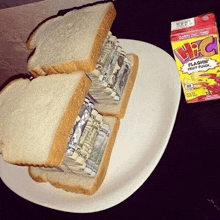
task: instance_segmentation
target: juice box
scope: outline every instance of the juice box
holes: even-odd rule
[[[209,100],[218,99],[220,98],[220,66],[219,43],[219,37],[214,13],[209,13],[207,14],[179,21],[175,21],[171,23],[171,42],[181,83],[187,103],[192,103]]]

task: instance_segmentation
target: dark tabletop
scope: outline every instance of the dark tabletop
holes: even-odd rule
[[[88,219],[92,218],[133,219],[183,220],[220,219],[220,107],[220,100],[210,101],[201,103],[187,104],[182,92],[178,113],[173,131],[166,149],[160,161],[154,171],[141,187],[132,195],[123,202],[107,210],[91,214],[74,214],[62,212],[50,209],[34,204],[19,197],[0,181],[0,219],[3,214],[3,219],[26,218],[30,215],[42,219],[59,218]],[[173,56],[170,40],[170,32],[171,22],[204,14],[210,12],[214,12],[217,19],[218,28],[220,31],[220,1],[201,0],[199,1],[167,1],[148,0],[144,1],[118,1],[114,3],[117,11],[117,17],[111,29],[114,35],[119,38],[123,38],[139,40],[153,44],[161,48]]]

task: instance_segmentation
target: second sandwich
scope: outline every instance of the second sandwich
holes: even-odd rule
[[[92,81],[91,87],[89,91],[96,103],[96,108],[102,113],[106,115],[113,115],[123,119],[125,114],[128,102],[136,77],[137,71],[130,71],[138,68],[138,57],[133,54],[127,55],[119,43],[118,39],[111,33],[110,29],[117,13],[112,2],[104,3],[103,2],[94,5],[84,6],[79,8],[75,8],[62,16],[58,16],[48,20],[38,26],[31,34],[27,43],[27,48],[33,51],[28,61],[28,70],[36,77],[40,75],[47,75],[59,73],[73,73],[76,71],[83,71],[89,76]]]

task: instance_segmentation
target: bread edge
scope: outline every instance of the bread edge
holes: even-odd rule
[[[102,114],[106,116],[115,116],[121,119],[125,116],[126,111],[129,101],[135,82],[138,71],[139,63],[139,59],[137,55],[135,54],[128,54],[128,56],[132,56],[133,58],[133,64],[129,79],[126,86],[124,91],[123,96],[120,102],[119,101],[120,108],[118,111],[114,112],[108,112],[108,110],[102,110],[103,106],[105,106],[106,109],[108,105],[103,104],[99,105],[101,106],[97,105],[97,110]]]
[[[110,160],[111,154],[115,143],[116,137],[119,129],[120,123],[120,121],[116,116],[115,119],[116,120],[112,131],[111,137],[105,151],[103,155],[103,158],[101,164],[100,169],[93,185],[93,188],[89,191],[90,195],[94,194],[99,188],[103,182],[104,178],[105,178],[108,167]]]
[[[59,165],[62,161],[63,157],[64,157],[69,135],[72,127],[77,117],[81,107],[84,101],[89,89],[91,85],[91,81],[82,71],[82,77],[76,88],[74,93],[71,98],[67,107],[65,110],[61,119],[55,135],[53,143],[52,148],[47,161],[45,165],[48,166],[55,167]]]
[[[29,166],[28,169],[28,173],[31,178],[35,181],[39,183],[47,182],[46,173],[44,173],[40,176],[34,175],[34,170],[32,170],[36,167],[31,166],[33,167]]]

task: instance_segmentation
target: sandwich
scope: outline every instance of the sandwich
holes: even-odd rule
[[[34,29],[27,42],[27,48],[32,51],[28,60],[27,67],[32,77],[25,79],[17,79],[8,84],[0,93],[0,152],[6,162],[21,166],[27,166],[30,177],[37,182],[47,182],[56,187],[71,192],[92,195],[99,189],[105,177],[121,119],[124,117],[128,103],[138,70],[138,56],[134,54],[126,54],[119,44],[117,38],[111,33],[110,29],[116,14],[114,5],[110,2],[73,9],[64,15],[47,20]]]
[[[0,96],[0,133],[2,154],[5,161],[12,164],[29,166],[29,174],[36,182],[48,182],[55,186],[71,192],[82,193],[90,195],[96,192],[104,179],[120,122],[118,118],[113,116],[103,116],[95,109],[95,105],[87,94],[91,84],[91,80],[82,72],[76,72],[73,74],[59,74],[47,76],[40,76],[33,80],[25,79],[18,79],[13,81],[2,90]]]
[[[110,29],[116,16],[116,11],[112,2],[103,3],[103,2],[91,6],[91,5],[80,8],[76,8],[62,15],[48,19],[35,28],[33,32],[31,33],[27,42],[27,48],[32,51],[29,58],[27,66],[29,71],[33,76],[46,75],[61,73],[73,73],[76,71],[84,71],[87,75],[93,81],[89,92],[95,100],[97,110],[103,114],[108,115],[113,115],[123,119],[125,114],[128,102],[136,77],[137,71],[131,71],[132,68],[137,69],[138,65],[138,57],[134,54],[127,55],[119,43],[117,37],[112,34]]]

